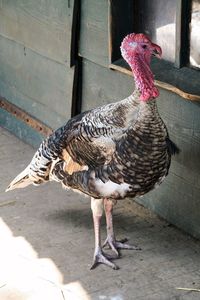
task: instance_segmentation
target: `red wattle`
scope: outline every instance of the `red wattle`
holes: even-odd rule
[[[147,100],[153,99],[159,96],[159,92],[157,88],[155,87],[154,82],[154,77],[149,65],[146,61],[141,59],[142,58],[138,55],[134,55],[136,56],[132,56],[132,58],[129,62],[132,69],[135,80],[136,85],[140,92],[141,92],[140,99],[140,100],[145,101],[149,101]]]

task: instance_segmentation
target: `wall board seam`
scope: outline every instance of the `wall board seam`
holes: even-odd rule
[[[27,46],[23,43],[19,41],[17,41],[7,36],[2,34],[3,33],[0,33],[0,37],[1,37],[8,40],[9,41],[17,44],[18,45],[22,46],[22,47],[31,51],[36,54],[49,60],[59,64],[59,65],[63,65],[67,67],[68,67],[66,61],[65,63],[57,60],[48,56],[45,55],[39,51],[36,50],[28,46]]]

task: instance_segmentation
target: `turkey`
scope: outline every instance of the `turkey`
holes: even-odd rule
[[[130,245],[125,240],[117,241],[114,233],[112,217],[113,207],[118,200],[127,197],[134,197],[143,195],[158,186],[167,175],[170,166],[171,156],[179,152],[177,146],[170,140],[167,129],[158,112],[156,102],[159,93],[154,84],[154,78],[150,66],[151,55],[161,57],[162,52],[160,47],[152,42],[146,35],[131,33],[124,38],[121,45],[121,52],[123,57],[132,69],[135,85],[135,91],[128,97],[120,101],[87,111],[73,118],[43,141],[27,168],[16,177],[10,184],[7,191],[17,188],[22,188],[31,184],[38,185],[53,179],[60,182],[64,188],[69,188],[91,196],[91,206],[93,217],[95,240],[95,247],[92,268],[93,270],[100,262],[117,270],[118,266],[112,262],[113,258],[119,257],[119,249],[131,249],[140,250],[138,246]],[[105,210],[107,229],[107,238],[102,247],[100,233],[100,226],[103,210]],[[109,255],[102,249],[107,244],[113,251],[113,255]]]

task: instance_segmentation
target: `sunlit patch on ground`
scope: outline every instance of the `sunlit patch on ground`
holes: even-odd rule
[[[66,284],[63,283],[63,276],[51,258],[39,258],[36,252],[28,241],[23,236],[14,237],[11,231],[1,217],[0,219],[0,267],[0,300],[42,300],[46,299],[51,300],[69,299],[78,300],[82,299],[86,300],[90,299],[80,282],[73,282]]]

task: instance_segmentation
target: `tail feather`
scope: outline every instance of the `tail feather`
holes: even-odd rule
[[[49,181],[49,174],[50,172],[53,159],[50,151],[46,146],[46,141],[47,140],[43,141],[39,148],[33,157],[31,163],[17,176],[15,178],[10,184],[6,190],[6,192],[12,190],[16,188],[23,188],[31,184],[36,185]]]
[[[30,166],[29,166],[18,175],[14,178],[14,179],[9,185],[6,190],[6,192],[7,192],[14,189],[19,188],[23,188],[33,183],[33,180],[31,179],[29,174],[30,170]]]
[[[180,153],[180,150],[174,142],[168,137],[166,140],[168,148],[169,151],[171,155],[175,155]]]

